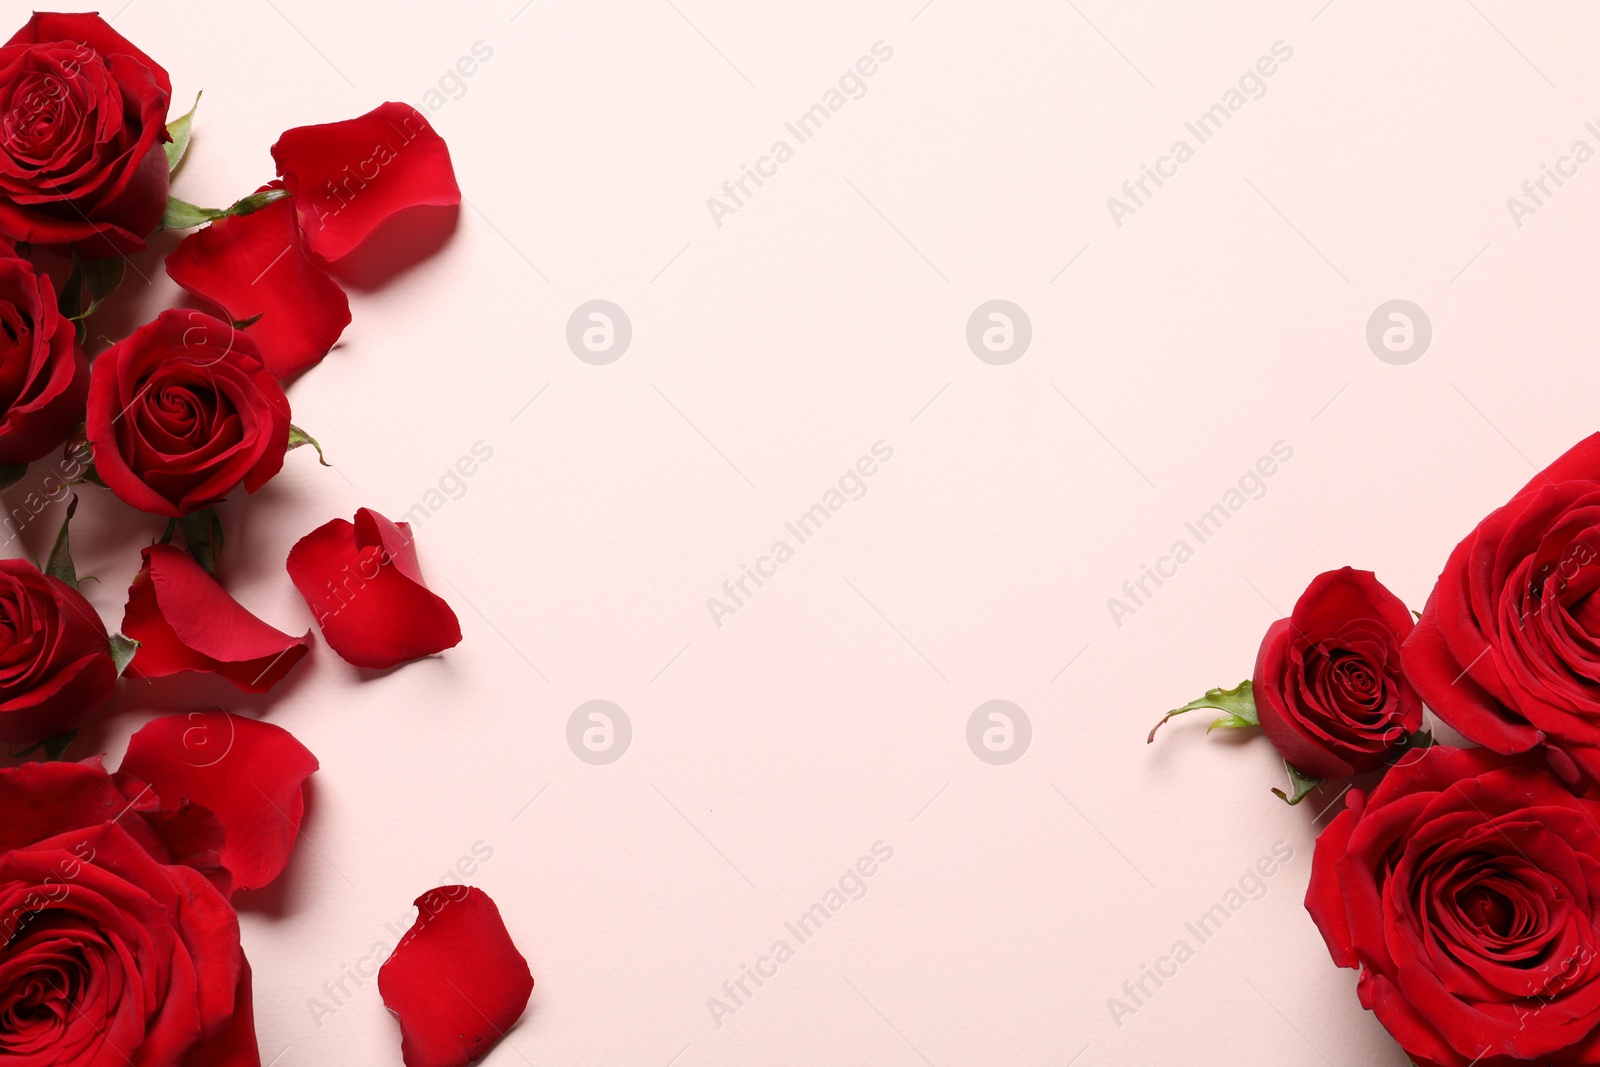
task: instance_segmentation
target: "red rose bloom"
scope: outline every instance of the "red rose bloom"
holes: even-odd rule
[[[16,744],[34,743],[74,730],[109,698],[118,677],[106,629],[92,606],[71,585],[41,572],[26,559],[0,559],[0,741]]]
[[[188,553],[172,545],[155,545],[142,549],[143,566],[130,587],[121,629],[123,634],[141,643],[126,672],[132,677],[158,678],[190,671],[220,675],[244,691],[266,692],[285,676],[310,650],[309,633],[297,639],[256,618],[234,599]]]
[[[1486,750],[1435,747],[1391,770],[1369,798],[1350,789],[1348,806],[1317,839],[1306,905],[1338,966],[1359,968],[1358,995],[1419,1067],[1502,1067],[1533,1062],[1571,1067],[1600,1062],[1600,803],[1578,798],[1535,760],[1500,756]]]
[[[88,385],[88,360],[77,342],[74,327],[58,310],[56,294],[50,279],[0,241],[0,465],[23,465],[43,457],[68,437],[82,419]]]
[[[409,208],[426,205],[447,206],[459,204],[460,198],[447,146],[418,110],[406,104],[390,102],[352,120],[290,129],[270,149],[279,175],[290,192],[301,230],[311,251],[326,261],[337,261],[352,252],[389,217]]]
[[[1502,753],[1517,753],[1546,744],[1553,769],[1574,782],[1578,766],[1600,781],[1600,598],[1591,595],[1600,585],[1600,435],[1591,436],[1558,459],[1479,524],[1453,551],[1403,652],[1406,673],[1435,714],[1472,741]]]
[[[1318,575],[1298,600],[1291,616],[1273,624],[1260,647],[1252,686],[1260,725],[1283,757],[1300,772],[1318,778],[1339,778],[1378,766],[1386,754],[1422,725],[1422,704],[1401,671],[1400,645],[1414,623],[1404,604],[1377,581],[1373,573],[1345,568]]]
[[[310,606],[329,646],[346,661],[363,668],[387,668],[454,647],[462,639],[457,617],[447,603],[424,585],[409,524],[394,522],[365,507],[356,513],[355,522],[333,519],[295,543],[286,563],[292,581]]]
[[[249,969],[240,947],[238,921],[227,899],[199,870],[172,861],[171,850],[140,813],[147,806],[137,794],[131,800],[97,764],[32,764],[0,771],[0,921],[0,1060],[21,1065],[180,1067],[219,1064],[258,1066]]]
[[[288,444],[290,407],[281,387],[264,365],[247,333],[200,311],[169,310],[101,354],[93,363],[86,427],[96,473],[117,496],[137,509],[176,518],[218,503],[239,484],[252,493],[280,470]]]
[[[160,223],[168,192],[168,165],[161,145],[169,139],[165,127],[171,90],[167,72],[121,36],[96,14],[38,13],[0,49],[0,234],[16,241],[73,247],[92,258],[143,250],[145,237]]]

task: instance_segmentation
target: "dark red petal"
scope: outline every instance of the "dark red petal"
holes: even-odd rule
[[[171,545],[153,545],[142,550],[144,566],[131,584],[121,632],[142,643],[127,672],[135,677],[156,678],[189,671],[218,674],[245,691],[266,692],[309,652],[309,633],[297,639],[270,626],[244,609],[186,552]]]
[[[164,716],[148,724],[131,737],[121,770],[149,783],[165,808],[175,808],[187,799],[210,810],[223,825],[226,835],[222,861],[239,889],[257,888],[271,882],[286,866],[304,814],[302,784],[318,767],[315,757],[288,732],[274,725],[217,711]]]
[[[235,996],[235,1006],[228,1023],[222,1031],[190,1051],[183,1063],[183,1067],[260,1067],[260,1060],[253,1014],[253,986],[252,973],[248,960],[241,958],[241,970]]]
[[[407,104],[389,102],[355,119],[287,130],[271,150],[279,175],[292,194],[302,233],[311,250],[326,261],[337,261],[358,247],[381,223],[397,212],[420,205],[457,205],[461,200],[446,144],[418,111]]]
[[[363,667],[384,669],[439,652],[458,644],[461,638],[458,619],[447,603],[423,585],[408,525],[396,524],[368,509],[360,510],[354,524],[337,518],[305,536],[292,548],[287,561],[288,572],[316,618],[330,647],[348,662]]]
[[[280,379],[320,362],[351,321],[348,300],[343,290],[308,255],[297,228],[291,198],[284,198],[248,215],[224,218],[185,238],[166,260],[166,272],[183,288],[222,307],[231,321],[243,321],[259,315],[260,319],[247,328],[268,370]]]
[[[127,55],[136,58],[148,69],[164,94],[171,96],[170,77],[161,66],[121,35],[96,13],[73,13],[35,12],[27,23],[12,36],[7,44],[29,44],[54,41],[81,41],[103,56]]]
[[[0,847],[0,855],[67,831],[112,820],[127,807],[127,801],[96,758],[79,763],[53,762],[31,762],[0,770]]]
[[[448,886],[433,890],[417,898],[418,919],[379,970],[378,985],[385,1004],[398,1018],[402,1035],[402,1054],[406,1067],[462,1067],[483,1057],[523,1014],[534,986],[526,961],[513,943],[494,901],[474,887]]]

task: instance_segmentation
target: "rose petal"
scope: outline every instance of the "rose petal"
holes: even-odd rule
[[[292,548],[287,561],[288,572],[315,616],[331,649],[356,666],[383,669],[433,654],[458,644],[461,638],[458,618],[446,602],[424,586],[408,524],[396,524],[369,509],[359,510],[354,524],[337,518],[308,534]]]
[[[526,961],[514,945],[494,902],[478,888],[447,885],[417,897],[418,919],[379,970],[378,985],[385,1004],[398,1017],[402,1036],[402,1054],[406,1067],[462,1067],[483,1057],[523,1014],[534,986]]]
[[[389,102],[355,119],[287,130],[271,150],[279,175],[292,194],[302,233],[310,249],[326,261],[337,261],[355,249],[387,218],[407,208],[426,205],[449,206],[461,202],[447,146],[418,110],[406,104]]]
[[[260,316],[247,330],[268,370],[280,379],[314,365],[326,355],[351,320],[348,299],[339,285],[311,260],[300,235],[291,198],[284,198],[248,215],[220,219],[184,239],[166,260],[166,272],[183,288],[223,308],[228,319],[237,322]]]
[[[166,809],[190,800],[212,811],[227,832],[221,861],[240,889],[252,889],[268,884],[284,870],[299,831],[303,810],[303,781],[319,768],[316,758],[281,727],[219,711],[164,716],[146,725],[131,738],[120,770],[149,783]]]
[[[152,545],[142,550],[144,564],[130,588],[121,631],[142,644],[126,673],[140,678],[159,678],[188,671],[217,674],[247,692],[265,692],[283,678],[310,650],[310,634],[295,638],[266,624],[243,608],[186,552],[171,545]]]

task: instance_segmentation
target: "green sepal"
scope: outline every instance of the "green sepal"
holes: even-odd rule
[[[9,751],[8,755],[15,759],[25,759],[36,752],[43,751],[45,761],[62,761],[66,751],[76,737],[76,731],[70,731],[44,740],[20,750]]]
[[[169,169],[169,175],[175,171],[183,158],[190,142],[192,121],[203,93],[197,93],[195,103],[187,113],[168,123],[166,128],[171,140],[163,145]]]
[[[187,550],[209,575],[215,573],[216,561],[223,547],[224,535],[220,520],[213,508],[208,508],[176,519],[176,527],[183,532]]]
[[[1287,771],[1292,790],[1292,795],[1278,788],[1273,788],[1271,792],[1291,806],[1297,805],[1308,795],[1323,784],[1323,780],[1307,776],[1286,761],[1284,765]]]
[[[232,324],[236,329],[245,329],[253,325],[262,318],[264,313],[258,313],[245,319],[238,320],[234,320]]]
[[[320,445],[316,439],[297,426],[291,424],[288,441],[288,449],[292,450],[308,443],[318,454],[321,465],[328,467],[332,467],[326,460]]]
[[[0,466],[0,490],[7,489],[17,484],[26,474],[29,468],[27,464]]]
[[[118,677],[121,677],[134,657],[141,643],[120,633],[112,633],[109,638],[110,652],[115,665]]]
[[[1152,743],[1157,730],[1174,716],[1202,708],[1218,710],[1225,713],[1208,725],[1208,731],[1221,727],[1241,728],[1259,725],[1251,681],[1247,678],[1232,689],[1214,688],[1208,691],[1201,697],[1167,713],[1154,725],[1147,738],[1147,743]]]
[[[44,568],[45,573],[64,582],[75,590],[80,587],[70,549],[69,527],[78,505],[78,497],[74,493],[70,499],[61,525]]]
[[[222,218],[247,215],[289,195],[287,189],[273,188],[250,194],[224,209],[205,208],[169,195],[161,223],[162,227],[172,229],[188,229]]]

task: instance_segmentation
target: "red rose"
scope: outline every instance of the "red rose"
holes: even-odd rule
[[[220,219],[184,239],[166,260],[166,272],[183,288],[221,307],[233,322],[259,317],[248,330],[268,370],[280,378],[308,368],[322,359],[352,320],[344,291],[311,258],[300,235],[292,202],[286,197],[246,215]]]
[[[1323,779],[1343,777],[1378,766],[1389,751],[1422,726],[1422,704],[1401,670],[1400,645],[1413,626],[1412,616],[1403,603],[1378,582],[1373,573],[1345,568],[1318,575],[1298,600],[1291,616],[1271,625],[1259,649],[1252,687],[1260,725],[1284,759],[1304,774]]]
[[[1359,998],[1420,1067],[1502,1067],[1531,1062],[1571,1066],[1600,1062],[1600,803],[1578,798],[1538,763],[1477,749],[1434,747],[1390,771],[1369,798],[1350,789],[1349,805],[1317,839],[1306,905],[1338,966],[1360,968]]]
[[[425,587],[408,523],[395,523],[365,507],[357,512],[354,523],[336,518],[304,537],[292,548],[287,561],[289,576],[312,610],[329,646],[345,660],[359,667],[387,668],[451,648],[462,640],[458,620],[448,603]]]
[[[1553,768],[1570,782],[1576,780],[1576,764],[1600,781],[1600,599],[1589,595],[1600,586],[1600,434],[1585,439],[1534,478],[1505,505],[1491,514],[1454,549],[1403,652],[1406,673],[1435,714],[1468,738],[1501,753],[1516,753],[1546,744]]]
[[[57,578],[42,573],[26,559],[0,559],[0,742],[31,744],[74,730],[109,698],[118,677],[106,629],[92,606],[76,590]]]
[[[88,385],[88,360],[77,342],[74,327],[58,310],[55,290],[49,279],[0,241],[0,466],[27,464],[43,457],[68,437],[82,420]]]
[[[0,51],[0,233],[13,240],[49,245],[72,245],[84,256],[100,257],[143,250],[146,236],[160,223],[168,194],[168,164],[161,145],[169,139],[165,127],[171,91],[168,73],[94,14],[37,13]]]
[[[291,193],[300,228],[311,251],[326,261],[338,261],[355,249],[389,217],[408,208],[425,205],[446,206],[459,204],[460,198],[447,146],[418,110],[408,105],[390,102],[352,120],[290,129],[270,149],[279,175]]]
[[[238,484],[253,493],[280,469],[289,442],[289,404],[279,383],[263,365],[247,332],[199,311],[168,310],[98,356],[93,365],[87,408],[86,430],[97,474],[122,500],[143,511],[176,518],[218,503]]]
[[[478,888],[455,885],[431,890],[415,900],[419,917],[380,969],[377,982],[385,1005],[397,1016],[402,1034],[402,1057],[406,1067],[463,1067],[484,1057],[522,1015],[535,985],[525,959],[516,948],[493,901]]]
[[[121,629],[123,634],[141,643],[136,656],[126,669],[130,677],[158,678],[190,671],[217,674],[247,692],[265,692],[283,678],[310,650],[309,634],[295,639],[255,617],[236,601],[188,553],[172,545],[157,545],[142,549],[143,566],[130,587]]]
[[[240,948],[238,920],[225,896],[195,868],[171,862],[170,850],[142,819],[138,795],[130,800],[96,762],[80,764],[31,764],[0,771],[0,921],[0,1061],[80,1067],[195,1067],[202,1064],[258,1065],[248,965]]]

